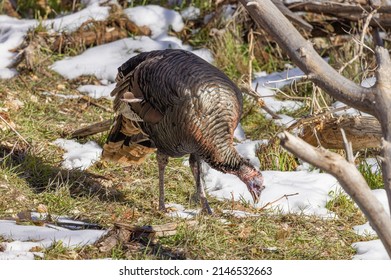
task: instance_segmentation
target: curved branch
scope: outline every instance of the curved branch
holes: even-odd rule
[[[278,135],[281,141],[281,145],[290,152],[307,162],[335,176],[344,189],[358,205],[365,215],[383,243],[388,255],[391,257],[391,226],[391,221],[385,210],[380,203],[372,193],[365,180],[354,164],[347,162],[344,158],[337,154],[322,148],[316,148],[308,144],[304,141],[294,136],[287,132],[283,132]]]
[[[314,49],[311,43],[303,38],[302,36],[274,5],[270,0],[240,0],[250,14],[254,21],[267,31],[285,52],[289,55],[292,60],[303,72],[307,74],[312,81],[336,99],[362,111],[375,116],[375,111],[373,103],[375,96],[375,90],[372,88],[365,88],[358,85],[341,75],[324,60],[318,54]]]

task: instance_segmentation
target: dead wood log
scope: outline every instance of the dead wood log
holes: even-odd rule
[[[314,146],[320,145],[325,148],[330,149],[344,149],[344,141],[341,132],[341,128],[345,131],[347,139],[352,143],[353,150],[357,150],[369,148],[380,148],[382,134],[380,124],[376,118],[369,116],[342,116],[340,117],[334,117],[322,118],[307,122],[303,121],[300,125],[300,123],[294,127],[301,127],[301,132],[299,137],[308,143]]]

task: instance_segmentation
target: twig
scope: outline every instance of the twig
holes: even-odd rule
[[[268,107],[266,105],[263,100],[261,96],[258,95],[256,91],[254,91],[251,87],[246,84],[245,85],[241,87],[241,90],[245,91],[246,93],[256,99],[257,102],[259,106],[269,114],[271,115],[273,119],[280,119],[282,118],[275,113]]]
[[[248,79],[249,87],[251,87],[252,75],[252,65],[254,58],[255,60],[254,51],[254,39],[253,30],[251,29],[248,36],[249,36],[249,42],[250,40],[249,47],[249,66],[248,64],[249,70]]]
[[[103,110],[107,112],[110,112],[112,107],[108,108],[105,106],[101,105],[98,103],[94,101],[93,101],[91,97],[89,97],[82,95],[80,98],[90,104]]]
[[[278,88],[274,88],[270,87],[270,89],[274,90],[279,93],[280,93],[288,99],[300,100],[304,100],[306,101],[311,99],[308,97],[293,96],[288,94],[284,92],[280,89]]]
[[[13,145],[11,151],[6,155],[0,158],[0,161],[3,161],[4,160],[13,154],[13,153],[16,148],[18,141],[16,141]]]
[[[30,147],[30,145],[28,141],[14,128],[0,115],[0,119],[15,133],[17,134],[17,136],[21,139]]]
[[[288,199],[288,197],[295,196],[295,195],[299,195],[299,193],[295,193],[291,194],[286,194],[273,201],[267,203],[262,207],[258,210],[263,210],[267,207],[271,205],[284,198]]]
[[[359,58],[362,57],[364,46],[368,49],[372,51],[373,54],[374,52],[372,49],[365,45],[364,41],[367,30],[369,26],[371,20],[373,16],[377,11],[377,9],[374,9],[373,11],[368,14],[368,16],[365,21],[362,31],[362,32],[359,43],[354,37],[352,37],[354,41],[355,41],[358,43],[359,47],[358,53],[351,59],[341,67],[338,71],[340,73],[349,65]]]
[[[283,82],[291,80],[303,79],[307,79],[308,77],[308,75],[298,75],[296,76],[286,77],[286,78],[278,80],[273,80],[265,82],[263,85],[265,85],[273,83]]]
[[[342,136],[344,146],[346,154],[346,160],[350,163],[354,163],[354,157],[353,153],[352,144],[347,138],[345,132],[343,128],[340,128],[340,129]]]

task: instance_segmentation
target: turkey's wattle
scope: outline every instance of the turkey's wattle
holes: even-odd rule
[[[222,172],[236,175],[246,184],[255,202],[257,202],[264,187],[262,174],[257,170],[246,160],[239,155],[233,145],[233,135],[240,119],[242,108],[242,93],[238,88],[225,74],[215,67],[192,53],[182,50],[165,50],[142,53],[131,58],[118,69],[117,84],[111,95],[115,97],[114,108],[117,116],[108,138],[107,142],[104,146],[103,157],[126,164],[141,163],[146,156],[156,150],[159,170],[159,209],[164,211],[164,171],[168,161],[168,157],[180,157],[190,153],[190,166],[195,178],[196,191],[201,201],[203,210],[211,213],[200,178],[201,160],[205,161],[212,167]]]

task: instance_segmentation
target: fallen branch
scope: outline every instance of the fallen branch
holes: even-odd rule
[[[111,119],[103,121],[95,123],[91,125],[78,129],[74,131],[69,134],[69,137],[74,138],[81,138],[96,134],[102,132],[108,131],[114,121]]]
[[[167,236],[175,235],[177,231],[177,229],[179,225],[178,223],[169,223],[161,225],[143,226],[136,226],[123,223],[115,223],[115,227],[117,228],[124,229],[132,233],[134,239],[135,238],[140,238],[140,236],[148,236],[150,239],[154,237]],[[188,221],[187,220],[186,225],[190,226],[194,226],[198,222],[196,221]]]
[[[313,28],[312,25],[307,22],[298,15],[297,14],[293,12],[283,4],[282,0],[272,0],[273,2],[280,11],[289,19],[294,23],[299,26],[305,30],[309,32],[311,32]]]
[[[158,237],[175,235],[180,224],[176,223],[168,223],[163,225],[145,226],[139,226],[131,225],[124,223],[115,223],[114,226],[106,236],[99,242],[98,247],[101,252],[110,252],[115,246],[122,245],[128,245],[135,242],[141,242],[146,241],[148,245],[154,246],[156,244],[155,237]],[[188,226],[193,226],[197,224],[197,221],[186,221],[184,224]]]

